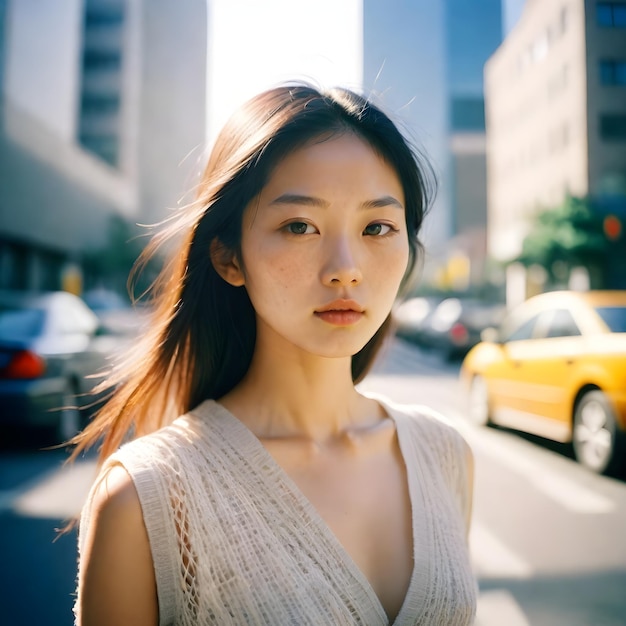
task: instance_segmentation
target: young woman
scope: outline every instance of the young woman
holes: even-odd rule
[[[101,440],[102,469],[82,513],[76,618],[80,625],[217,624],[221,625],[464,625],[473,622],[476,592],[466,544],[471,505],[472,456],[459,434],[434,414],[360,394],[354,387],[365,375],[389,327],[391,308],[403,284],[409,280],[419,252],[418,234],[427,204],[425,177],[415,156],[392,121],[365,98],[343,89],[323,93],[305,84],[275,88],[252,99],[226,124],[213,149],[195,203],[186,209],[169,233],[183,237],[162,277],[155,322],[138,357],[110,381],[117,390],[96,419],[78,439],[77,452]]]

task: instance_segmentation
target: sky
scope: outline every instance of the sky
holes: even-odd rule
[[[516,23],[520,16],[524,6],[525,0],[502,0],[503,16],[503,33],[506,35]]]
[[[207,93],[208,111],[208,131],[210,143],[229,115],[245,100],[266,88],[290,79],[307,79],[326,87],[338,85],[358,87],[362,81],[362,57],[361,0],[235,0],[209,0],[208,35],[209,44]]]
[[[297,78],[309,79],[326,87],[338,85],[358,88],[363,79],[362,0],[222,0],[208,0],[208,40],[209,44],[207,94],[208,110],[207,114],[208,139],[210,144],[231,113],[244,101],[256,93],[285,80]],[[518,19],[525,0],[503,0],[503,32],[508,32]]]

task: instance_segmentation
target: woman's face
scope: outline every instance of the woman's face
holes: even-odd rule
[[[389,314],[408,264],[409,250],[402,185],[395,171],[365,142],[354,134],[347,133],[323,141],[313,142],[293,152],[279,163],[259,196],[246,208],[243,220],[241,281],[245,286],[257,315],[257,347],[282,345],[325,357],[342,357],[354,355],[368,342]]]

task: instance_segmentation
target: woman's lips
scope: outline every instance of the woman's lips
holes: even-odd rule
[[[352,300],[337,300],[326,305],[315,311],[315,315],[327,323],[338,326],[348,326],[356,323],[364,316],[363,308],[356,302]]]
[[[353,310],[327,310],[329,311],[317,312],[314,314],[327,323],[339,326],[347,326],[355,324],[365,315],[361,312]]]

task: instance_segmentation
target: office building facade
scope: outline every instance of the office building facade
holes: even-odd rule
[[[485,280],[487,211],[486,186],[486,148],[483,75],[484,64],[502,42],[502,6],[500,0],[477,0],[471,3],[461,0],[448,0],[446,14],[447,83],[449,104],[448,141],[450,158],[449,180],[452,223],[451,241],[448,247],[448,281],[451,288],[464,289],[482,285]]]
[[[132,223],[154,223],[167,217],[193,179],[197,163],[189,159],[181,166],[188,154],[204,144],[205,128],[206,5],[202,0],[188,0],[184,10],[168,3],[124,0],[43,0],[37,3],[3,0],[0,4],[0,58],[3,62],[0,77],[0,288],[25,289],[56,289],[68,286],[67,275],[72,276],[72,290],[81,289],[83,257],[106,246],[112,218]]]
[[[489,251],[494,258],[503,261],[512,259],[521,252],[523,241],[537,212],[559,206],[568,195],[591,197],[596,205],[623,214],[626,195],[626,3],[591,0],[562,0],[551,2],[528,0],[519,22],[487,64],[485,72],[487,132]]]
[[[425,1],[408,3],[398,0],[383,4],[374,0],[363,0],[363,30],[364,86],[366,93],[378,94],[390,110],[397,113],[402,124],[409,129],[409,137],[422,147],[433,164],[438,181],[437,199],[424,227],[424,240],[427,252],[424,281],[448,289],[464,290],[482,279],[485,251],[486,210],[485,133],[483,91],[483,65],[502,40],[502,12],[500,0],[479,0],[471,3],[461,0],[434,3]]]

